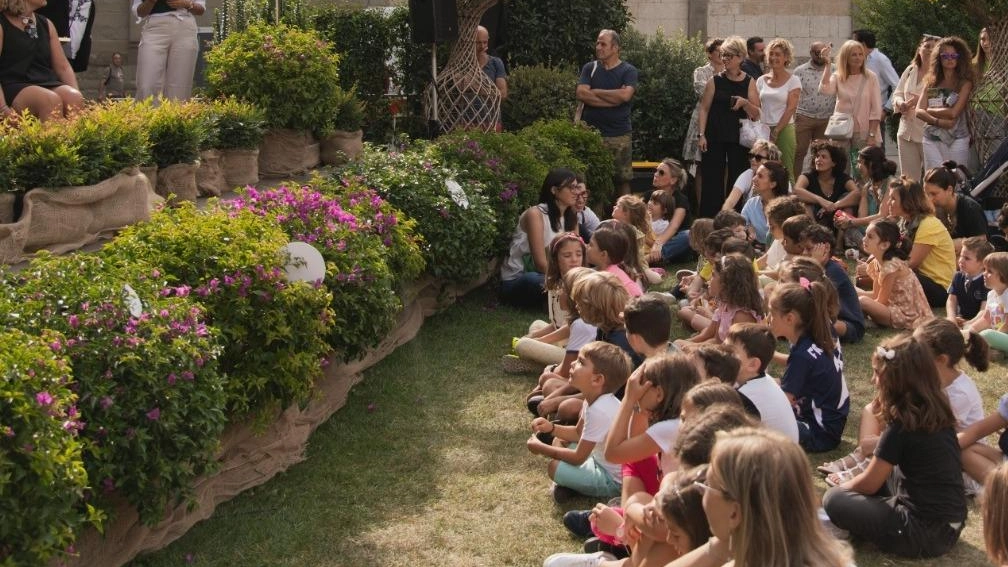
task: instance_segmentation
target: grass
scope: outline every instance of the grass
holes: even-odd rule
[[[521,333],[535,314],[494,307],[495,293],[483,287],[442,313],[428,319],[418,337],[366,372],[365,380],[351,392],[347,405],[316,431],[309,444],[307,461],[218,507],[217,512],[167,548],[135,560],[132,567],[203,566],[326,566],[363,565],[538,566],[549,553],[578,550],[580,543],[568,536],[559,519],[566,508],[555,507],[549,495],[545,460],[525,450],[530,417],[522,402],[535,377],[502,374],[498,358],[507,351],[510,337]],[[835,452],[810,458],[810,470],[820,490],[827,488],[812,466],[852,450],[861,409],[871,397],[869,353],[886,331],[870,329],[863,343],[845,348],[846,375],[853,401],[843,445]],[[964,567],[986,565],[977,504],[971,503],[969,519],[960,542],[948,556],[930,561],[906,561],[884,556],[865,544],[856,545],[856,563],[862,567],[897,565],[953,565]],[[1008,388],[1005,367],[996,366],[985,374],[968,369],[984,396],[987,412]],[[587,500],[573,502],[569,508],[586,508],[594,503]]]

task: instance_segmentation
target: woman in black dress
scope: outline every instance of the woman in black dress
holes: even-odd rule
[[[0,116],[8,117],[27,109],[41,120],[67,116],[82,104],[83,98],[78,88],[76,78],[59,42],[58,36],[52,23],[43,16],[33,12],[46,4],[45,0],[0,0],[0,85]]]
[[[739,144],[740,120],[747,118],[755,120],[760,116],[759,96],[754,81],[739,67],[747,53],[745,41],[736,35],[724,40],[720,48],[721,58],[725,67],[723,72],[714,75],[707,84],[701,99],[698,124],[699,130],[697,146],[704,155],[701,162],[702,190],[698,216],[712,218],[720,210],[726,196],[734,181],[749,165],[747,148]]]

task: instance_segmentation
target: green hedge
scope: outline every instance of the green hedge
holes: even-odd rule
[[[570,120],[538,121],[518,133],[548,167],[567,167],[584,175],[591,194],[592,207],[603,207],[596,210],[604,210],[615,201],[613,180],[614,166],[611,154],[603,147],[601,136],[598,131],[583,124],[575,124]]]
[[[599,2],[595,0],[579,0],[563,2],[554,2],[538,0],[509,0],[505,11],[506,27],[510,40],[507,45],[506,61],[512,66],[543,64],[554,66],[576,66],[577,69],[594,58],[596,40],[600,29],[612,29],[622,34],[629,26],[632,17],[624,0]]]
[[[508,75],[508,98],[502,103],[502,120],[505,128],[509,130],[519,130],[541,119],[562,119],[572,120],[576,105],[575,94],[579,73],[573,68],[554,68],[543,65],[517,66]]]

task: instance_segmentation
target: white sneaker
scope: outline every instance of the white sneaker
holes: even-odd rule
[[[576,553],[560,553],[552,555],[544,561],[543,567],[597,567],[604,561],[614,561],[617,557],[605,552],[597,552],[592,554]]]
[[[818,518],[824,528],[835,538],[839,540],[849,540],[849,531],[841,528],[832,523],[832,521],[821,506],[818,510]]]

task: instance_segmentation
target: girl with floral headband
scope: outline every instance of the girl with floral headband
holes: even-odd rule
[[[869,224],[861,245],[871,257],[863,269],[872,282],[871,290],[858,290],[862,311],[879,325],[899,329],[913,329],[917,322],[933,316],[921,284],[907,263],[911,242],[900,233],[899,226],[891,220],[879,220]]]
[[[956,544],[968,513],[961,473],[961,459],[955,431],[956,418],[944,393],[931,349],[924,341],[906,333],[882,341],[872,356],[873,380],[878,388],[874,408],[877,419],[885,426],[875,451],[866,469],[848,481],[827,491],[822,505],[833,524],[850,532],[851,536],[868,540],[885,552],[906,557],[937,557],[945,554]]]

